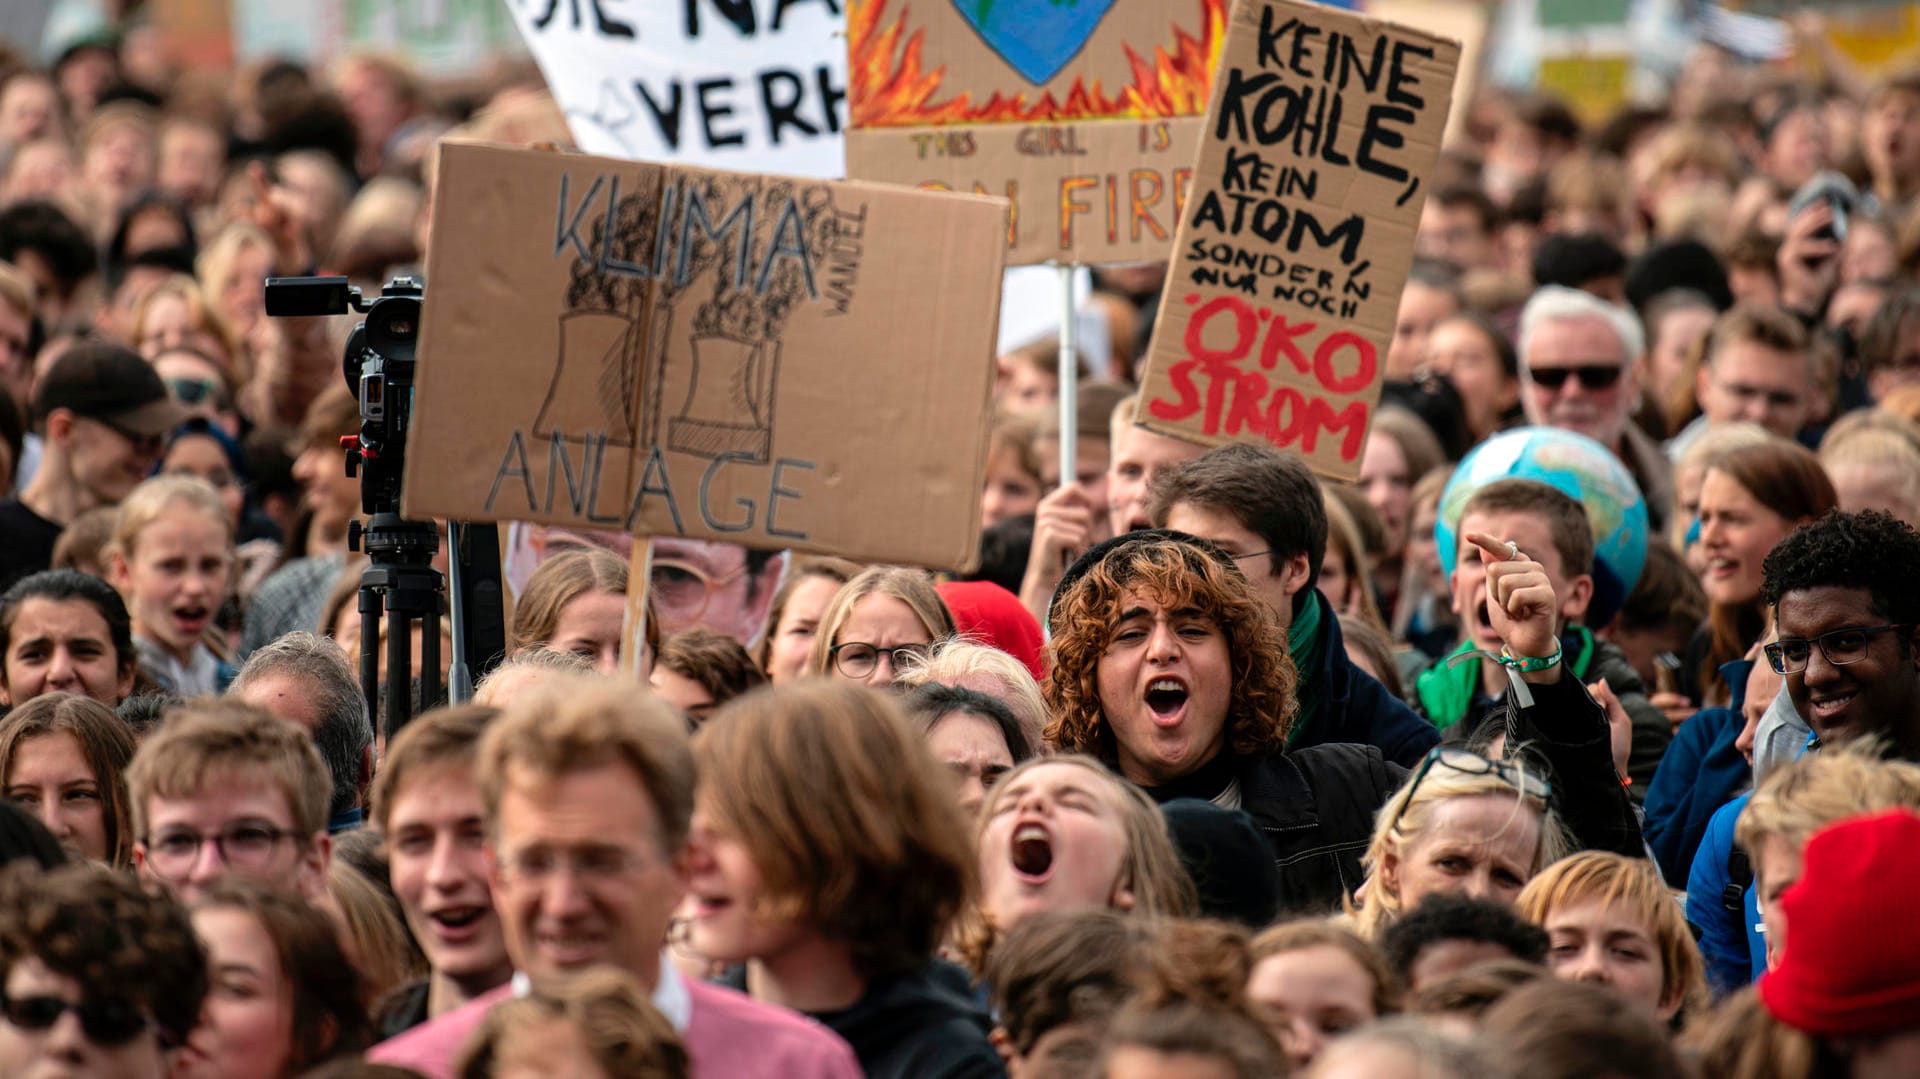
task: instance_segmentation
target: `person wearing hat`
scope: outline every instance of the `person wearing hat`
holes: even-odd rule
[[[79,515],[93,508],[118,504],[154,468],[165,434],[185,418],[185,411],[171,399],[162,380],[136,352],[102,340],[75,345],[61,357],[35,386],[32,413],[43,429],[44,447],[40,466],[17,498],[0,503],[0,586],[50,566],[53,547],[61,531]]]
[[[1816,834],[1806,845],[1802,876],[1781,897],[1789,936],[1777,967],[1759,979],[1758,996],[1773,1018],[1818,1040],[1823,1056],[1845,1062],[1830,1073],[1866,1079],[1920,1074],[1920,936],[1912,919],[1918,878],[1913,851],[1920,846],[1920,815],[1904,808],[1843,820]]]

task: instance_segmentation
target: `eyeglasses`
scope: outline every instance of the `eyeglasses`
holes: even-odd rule
[[[1241,554],[1229,554],[1230,559],[1237,564],[1243,560],[1266,556],[1276,553],[1271,549]]]
[[[16,998],[8,997],[0,1000],[0,1010],[9,1024],[21,1030],[38,1032],[50,1029],[69,1011],[75,1014],[87,1039],[101,1048],[123,1047],[155,1024],[140,1008],[127,1001],[111,1000],[74,1004],[49,994]]]
[[[1828,663],[1834,665],[1848,665],[1864,659],[1873,638],[1885,633],[1911,631],[1914,626],[1902,624],[1889,624],[1871,627],[1844,627],[1812,638],[1788,637],[1765,645],[1763,650],[1771,668],[1778,674],[1799,673],[1805,669],[1811,657],[1813,648],[1817,646]]]
[[[842,676],[853,679],[864,679],[874,671],[882,654],[888,655],[892,670],[898,671],[907,661],[922,659],[930,653],[930,646],[926,644],[913,644],[882,648],[866,642],[848,642],[833,646],[828,653],[833,666]]]
[[[503,856],[498,863],[502,878],[529,884],[542,884],[564,870],[573,877],[584,882],[603,884],[618,882],[648,864],[646,857],[618,847],[597,845],[570,850],[536,847]]]
[[[747,571],[745,563],[721,577],[714,577],[691,563],[656,556],[652,562],[649,578],[650,593],[657,612],[664,618],[680,623],[695,621],[704,614],[715,592],[736,580]]]
[[[1571,376],[1576,378],[1585,390],[1596,391],[1616,385],[1623,372],[1622,366],[1617,364],[1593,364],[1570,367],[1536,368],[1528,367],[1529,376],[1534,383],[1547,390],[1556,392],[1560,390]]]
[[[172,831],[144,840],[146,861],[157,875],[167,879],[178,879],[190,873],[201,849],[212,842],[221,861],[232,868],[249,871],[265,868],[281,840],[300,837],[301,832],[256,824],[238,824],[210,836],[187,830]]]
[[[1545,802],[1551,798],[1552,785],[1539,774],[1459,748],[1438,746],[1428,752],[1409,784],[1406,797],[1402,799],[1388,827],[1389,832],[1395,831],[1406,808],[1413,800],[1421,784],[1436,764],[1467,775],[1494,775],[1525,794]]]

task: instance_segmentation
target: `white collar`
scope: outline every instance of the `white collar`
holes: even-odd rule
[[[658,978],[651,996],[651,1003],[669,1022],[677,1033],[684,1035],[690,1025],[693,1005],[690,993],[671,956],[663,950],[660,957]],[[530,979],[523,972],[515,972],[511,980],[512,992],[515,997],[526,997],[532,990]]]

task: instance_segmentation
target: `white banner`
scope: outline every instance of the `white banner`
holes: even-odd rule
[[[626,158],[826,178],[842,177],[847,75],[844,20],[838,0],[504,0],[566,114],[577,144],[587,152]]]

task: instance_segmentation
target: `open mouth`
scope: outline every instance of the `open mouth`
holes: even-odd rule
[[[1174,679],[1157,679],[1148,686],[1145,696],[1145,703],[1157,718],[1167,719],[1176,716],[1186,704],[1189,694],[1185,685]]]
[[[1016,874],[1028,883],[1040,883],[1048,878],[1054,863],[1054,853],[1052,849],[1050,836],[1046,829],[1038,825],[1029,824],[1016,829],[1012,838],[1011,853],[1013,867]]]
[[[475,906],[442,909],[428,916],[438,925],[448,929],[458,930],[466,928],[476,923],[488,913],[488,908]]]
[[[173,613],[176,620],[184,624],[195,624],[203,622],[210,616],[210,609],[203,606],[194,605],[174,609]]]

